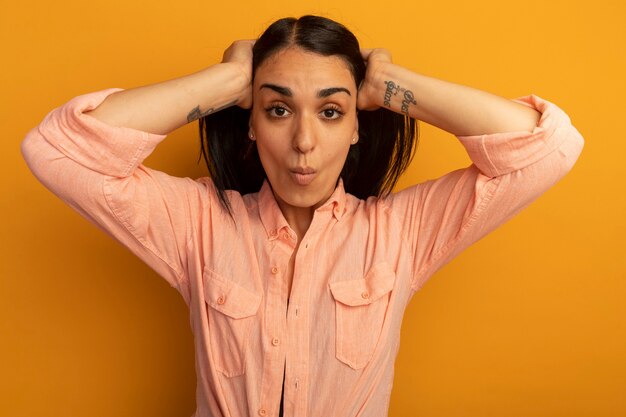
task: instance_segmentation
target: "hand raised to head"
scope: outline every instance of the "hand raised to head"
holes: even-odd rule
[[[392,64],[392,60],[390,51],[384,48],[361,48],[361,53],[366,65],[366,75],[358,89],[357,100],[357,109],[362,110],[374,110],[381,106],[383,95],[380,93],[384,80],[380,79],[382,71],[388,66]]]
[[[227,63],[232,64],[237,68],[242,71],[247,83],[247,86],[243,92],[237,104],[237,106],[244,108],[250,108],[252,105],[252,62],[253,54],[252,49],[256,41],[257,40],[235,40],[223,53],[222,63]]]

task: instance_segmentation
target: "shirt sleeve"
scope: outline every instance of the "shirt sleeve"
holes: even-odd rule
[[[164,278],[188,300],[188,279],[186,275],[187,250],[192,228],[200,211],[211,209],[212,183],[208,178],[198,180],[174,177],[144,166],[142,162],[166,136],[128,128],[109,125],[83,112],[96,108],[108,95],[123,89],[112,88],[78,96],[48,113],[40,124],[29,131],[21,144],[22,155],[33,174],[48,189],[80,214],[130,250]]]
[[[581,153],[584,142],[583,138],[573,125],[565,112],[554,104],[535,95],[530,95],[513,99],[542,113],[539,122],[532,132],[522,131],[470,136],[457,136],[473,161],[469,167],[451,172],[439,178],[415,185],[387,197],[386,202],[400,223],[400,229],[411,248],[413,255],[411,290],[416,291],[422,287],[431,275],[466,248],[510,219],[556,183],[571,169]]]

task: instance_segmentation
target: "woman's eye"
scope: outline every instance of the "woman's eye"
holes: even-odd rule
[[[277,118],[281,118],[287,114],[288,110],[284,107],[278,105],[274,105],[266,109],[266,111],[269,115],[271,117]]]
[[[288,109],[280,105],[273,105],[265,109],[268,115],[273,118],[283,118],[289,113]],[[332,108],[322,109],[321,113],[325,119],[330,120],[335,120],[340,118],[344,114],[337,108]]]
[[[322,111],[322,112],[327,119],[334,120],[339,118],[344,114],[339,109],[335,108],[328,108]]]

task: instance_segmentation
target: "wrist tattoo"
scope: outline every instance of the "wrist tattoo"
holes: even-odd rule
[[[406,114],[408,117],[409,113],[409,105],[412,104],[416,105],[417,103],[413,92],[397,85],[393,81],[389,80],[390,81],[383,81],[386,85],[386,89],[384,94],[384,98],[383,102],[384,106],[391,108],[391,101],[392,97],[398,95],[398,93],[403,93],[401,105],[401,112]]]
[[[212,108],[209,109],[204,113],[200,111],[200,105],[196,106],[187,116],[187,122],[189,123],[193,121],[201,118],[208,115],[226,108],[234,105],[238,102],[235,100],[216,109]]]

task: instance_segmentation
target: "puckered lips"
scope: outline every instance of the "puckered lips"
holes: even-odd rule
[[[305,186],[309,184],[313,181],[317,174],[317,170],[307,166],[302,167],[296,167],[289,170],[290,175],[295,183],[302,186]]]

